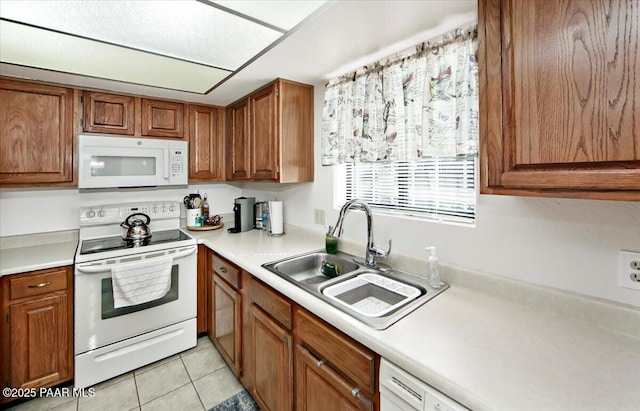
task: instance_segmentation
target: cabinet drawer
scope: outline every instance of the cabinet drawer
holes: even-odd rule
[[[212,258],[212,270],[221,277],[234,287],[235,291],[236,290],[240,289],[240,269],[226,260],[219,256],[213,253]]]
[[[55,291],[66,290],[67,286],[67,270],[63,268],[54,268],[56,269],[42,270],[30,275],[19,276],[18,278],[9,278],[10,288],[10,298],[13,300],[26,297],[43,294]]]
[[[374,395],[376,387],[376,354],[302,309],[296,309],[296,328],[298,337],[303,343],[319,356],[321,360],[325,360],[341,373],[350,379],[360,387]]]
[[[288,330],[291,330],[292,326],[292,304],[282,297],[276,292],[264,285],[254,278],[250,278],[248,295],[250,296],[250,300],[257,305]]]

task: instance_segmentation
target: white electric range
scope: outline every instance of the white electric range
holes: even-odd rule
[[[197,333],[196,319],[197,281],[197,245],[195,240],[180,229],[180,202],[158,202],[123,203],[80,208],[79,246],[75,257],[74,324],[75,386],[80,388],[89,386],[190,348],[196,345]],[[114,308],[112,269],[125,265],[168,258],[172,258],[171,269],[171,285],[167,294],[158,299],[140,304]],[[123,240],[124,229],[119,225],[133,213],[142,213],[150,217],[151,239],[139,242],[131,242]]]

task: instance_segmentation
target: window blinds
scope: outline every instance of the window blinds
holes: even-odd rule
[[[384,213],[408,215],[436,220],[471,224],[475,223],[476,156],[451,158],[432,158],[415,161],[406,161],[363,163],[349,163],[346,167],[346,200],[357,198],[365,201],[374,209]]]

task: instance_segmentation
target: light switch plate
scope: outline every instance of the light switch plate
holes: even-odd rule
[[[314,223],[320,225],[325,225],[325,211],[322,209],[314,209]]]
[[[626,288],[640,291],[640,252],[620,251],[619,258],[619,286]]]

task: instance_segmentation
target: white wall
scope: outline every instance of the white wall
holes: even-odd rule
[[[374,219],[376,245],[385,247],[389,238],[393,238],[393,252],[425,257],[424,246],[436,245],[441,261],[511,278],[572,291],[583,294],[640,306],[640,292],[617,287],[617,267],[618,251],[622,249],[640,251],[640,202],[628,202],[535,198],[481,195],[478,200],[476,228],[472,228],[377,215]],[[259,199],[276,196],[285,201],[285,222],[318,230],[325,228],[313,223],[313,208],[326,209],[326,224],[334,224],[338,215],[334,207],[333,182],[337,168],[320,166],[320,137],[324,84],[316,84],[315,89],[315,182],[283,188],[277,192],[257,191],[252,187],[245,187],[244,195],[254,195]],[[346,219],[345,236],[363,244],[363,253],[366,240],[366,226],[364,216],[352,212]]]
[[[177,201],[181,202],[185,195],[199,190],[200,194],[207,194],[211,212],[220,214],[232,212],[233,204],[233,199],[241,195],[241,189],[227,184],[210,184],[206,185],[192,185],[182,188],[142,189],[102,190],[54,189],[24,190],[0,190],[0,236],[4,236],[76,229],[79,225],[79,207],[103,204],[143,201]],[[181,211],[184,217],[184,206]]]

